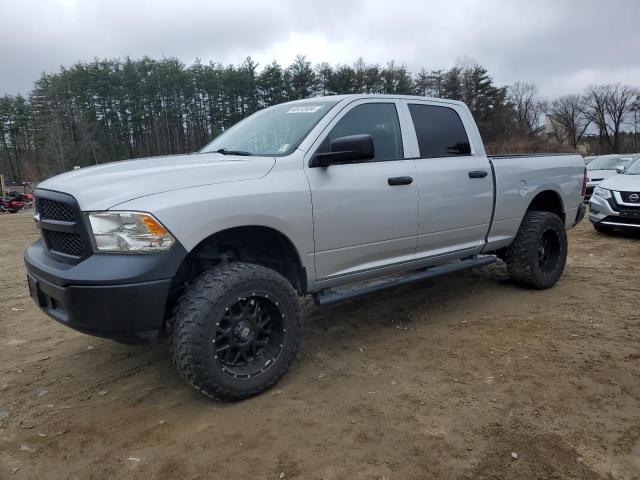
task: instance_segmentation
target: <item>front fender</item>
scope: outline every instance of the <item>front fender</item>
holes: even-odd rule
[[[118,210],[132,210],[150,212],[167,227],[189,252],[205,239],[221,231],[236,227],[253,226],[267,227],[278,231],[289,239],[299,254],[303,267],[307,270],[309,285],[314,281],[315,272],[314,257],[313,222],[310,192],[303,171],[287,170],[279,174],[274,172],[264,178],[239,182],[198,187],[179,194],[168,192],[145,197],[118,205]]]

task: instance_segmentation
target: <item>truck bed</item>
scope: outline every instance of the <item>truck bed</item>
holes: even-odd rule
[[[580,155],[568,153],[550,154],[535,153],[530,155],[520,154],[494,155],[488,157],[493,169],[495,190],[494,203],[494,213],[485,251],[491,251],[509,245],[515,236],[525,212],[532,200],[539,192],[552,191],[561,199],[564,209],[566,227],[571,228],[582,199],[582,183],[585,165]]]

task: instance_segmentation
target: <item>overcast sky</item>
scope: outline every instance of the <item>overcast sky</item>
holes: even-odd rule
[[[448,68],[460,60],[471,59],[487,67],[499,85],[521,80],[536,83],[542,94],[549,97],[580,91],[589,84],[622,82],[640,86],[640,0],[330,0],[316,1],[292,0],[0,0],[0,94],[28,93],[42,71],[51,72],[80,60],[89,60],[95,57],[120,57],[129,56],[176,57],[189,64],[198,56],[203,60],[239,64],[248,54],[263,65],[274,60],[287,66],[298,52],[314,62],[351,63],[361,56],[368,62],[386,63],[390,59],[406,64],[410,70]]]

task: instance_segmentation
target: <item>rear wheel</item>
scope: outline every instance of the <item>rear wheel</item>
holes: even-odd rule
[[[184,377],[194,387],[210,397],[226,401],[240,400],[259,393],[271,387],[286,373],[298,350],[302,326],[302,317],[297,295],[288,281],[275,271],[258,265],[243,263],[234,263],[214,268],[202,274],[192,283],[179,301],[173,317],[169,322],[170,348],[173,362]]]
[[[506,252],[505,259],[511,279],[526,287],[538,289],[550,288],[555,285],[561,276],[565,266],[568,247],[566,233],[562,220],[555,214],[549,212],[531,211],[526,213],[515,239]]]

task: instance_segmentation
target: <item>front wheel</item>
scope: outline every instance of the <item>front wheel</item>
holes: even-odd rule
[[[562,275],[566,262],[568,247],[566,232],[562,220],[555,214],[549,212],[529,211],[525,215],[515,239],[506,252],[505,259],[509,273],[512,279],[523,286],[536,289],[545,289],[554,286]]]
[[[195,388],[210,397],[225,401],[236,401],[258,394],[274,385],[287,371],[298,351],[302,327],[302,316],[297,295],[289,282],[277,272],[261,266],[247,263],[233,263],[208,270],[196,278],[179,301],[172,318],[168,323],[172,360],[185,379]]]
[[[613,230],[612,228],[608,226],[595,223],[593,225],[595,230],[600,233],[610,234],[614,231]]]

